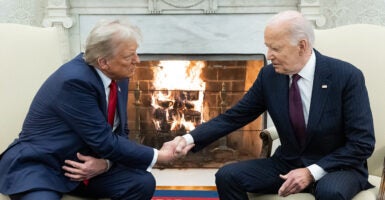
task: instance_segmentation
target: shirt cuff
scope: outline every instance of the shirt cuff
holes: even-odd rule
[[[154,148],[153,151],[154,149],[154,154],[153,159],[150,165],[146,170],[146,171],[151,172],[151,171],[157,160],[158,156],[158,150]]]
[[[313,164],[307,167],[312,175],[315,181],[317,181],[323,177],[323,176],[327,174],[327,172],[319,166],[315,164]]]
[[[109,159],[104,159],[106,163],[107,167],[106,166],[105,172],[109,171],[110,167],[111,169],[112,163]]]
[[[186,145],[194,144],[194,140],[192,136],[190,135],[192,134],[186,134],[181,137],[185,138],[186,142]]]

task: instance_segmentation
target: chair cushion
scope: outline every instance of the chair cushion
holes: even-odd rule
[[[308,193],[301,193],[290,195],[286,197],[282,197],[275,194],[267,194],[263,195],[257,194],[253,194],[249,193],[248,196],[249,196],[249,200],[313,200],[315,199],[314,196]]]
[[[369,182],[375,186],[376,187],[366,190],[365,190],[357,194],[352,200],[376,200],[376,197],[379,191],[380,184],[381,180],[381,177],[376,176],[372,175],[369,175]]]
[[[281,197],[275,194],[264,194],[266,195],[259,194],[255,194],[249,193],[248,196],[249,196],[249,200],[314,200],[315,198],[314,196],[309,193],[301,193],[290,195],[287,197]],[[376,200],[376,195],[378,194],[381,178],[381,177],[369,175],[369,182],[375,186],[377,187],[362,191],[355,196],[352,200]]]

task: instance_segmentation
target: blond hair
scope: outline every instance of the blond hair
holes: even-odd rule
[[[139,28],[131,24],[125,20],[100,20],[96,25],[91,31],[87,38],[85,47],[85,51],[83,57],[85,61],[89,64],[93,66],[97,66],[98,58],[112,58],[115,54],[115,48],[119,42],[126,41],[135,41],[138,45],[141,40],[141,34]]]

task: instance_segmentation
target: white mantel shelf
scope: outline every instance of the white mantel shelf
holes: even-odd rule
[[[128,17],[132,22],[140,27],[144,35],[144,41],[138,53],[263,53],[265,49],[262,40],[263,27],[270,16],[284,10],[298,10],[302,13],[317,26],[325,25],[325,17],[320,14],[320,7],[319,0],[200,0],[81,0],[48,0],[47,5],[46,15],[43,21],[43,26],[55,26],[63,29],[63,47],[69,49],[68,59],[80,52],[86,36],[91,28],[99,19]],[[189,47],[189,49],[181,47]]]

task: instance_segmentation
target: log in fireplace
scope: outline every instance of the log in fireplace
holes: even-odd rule
[[[140,55],[142,61],[137,67],[135,75],[130,82],[128,113],[128,125],[130,130],[130,137],[140,143],[154,147],[159,149],[164,142],[171,140],[176,136],[185,134],[192,130],[196,127],[223,112],[238,101],[253,83],[260,69],[265,63],[264,55],[259,54],[152,54],[144,54]],[[184,158],[168,164],[154,166],[160,168],[217,168],[226,163],[256,157],[259,153],[260,145],[259,132],[264,128],[266,119],[262,116],[248,125],[213,143],[198,153],[190,153]]]

